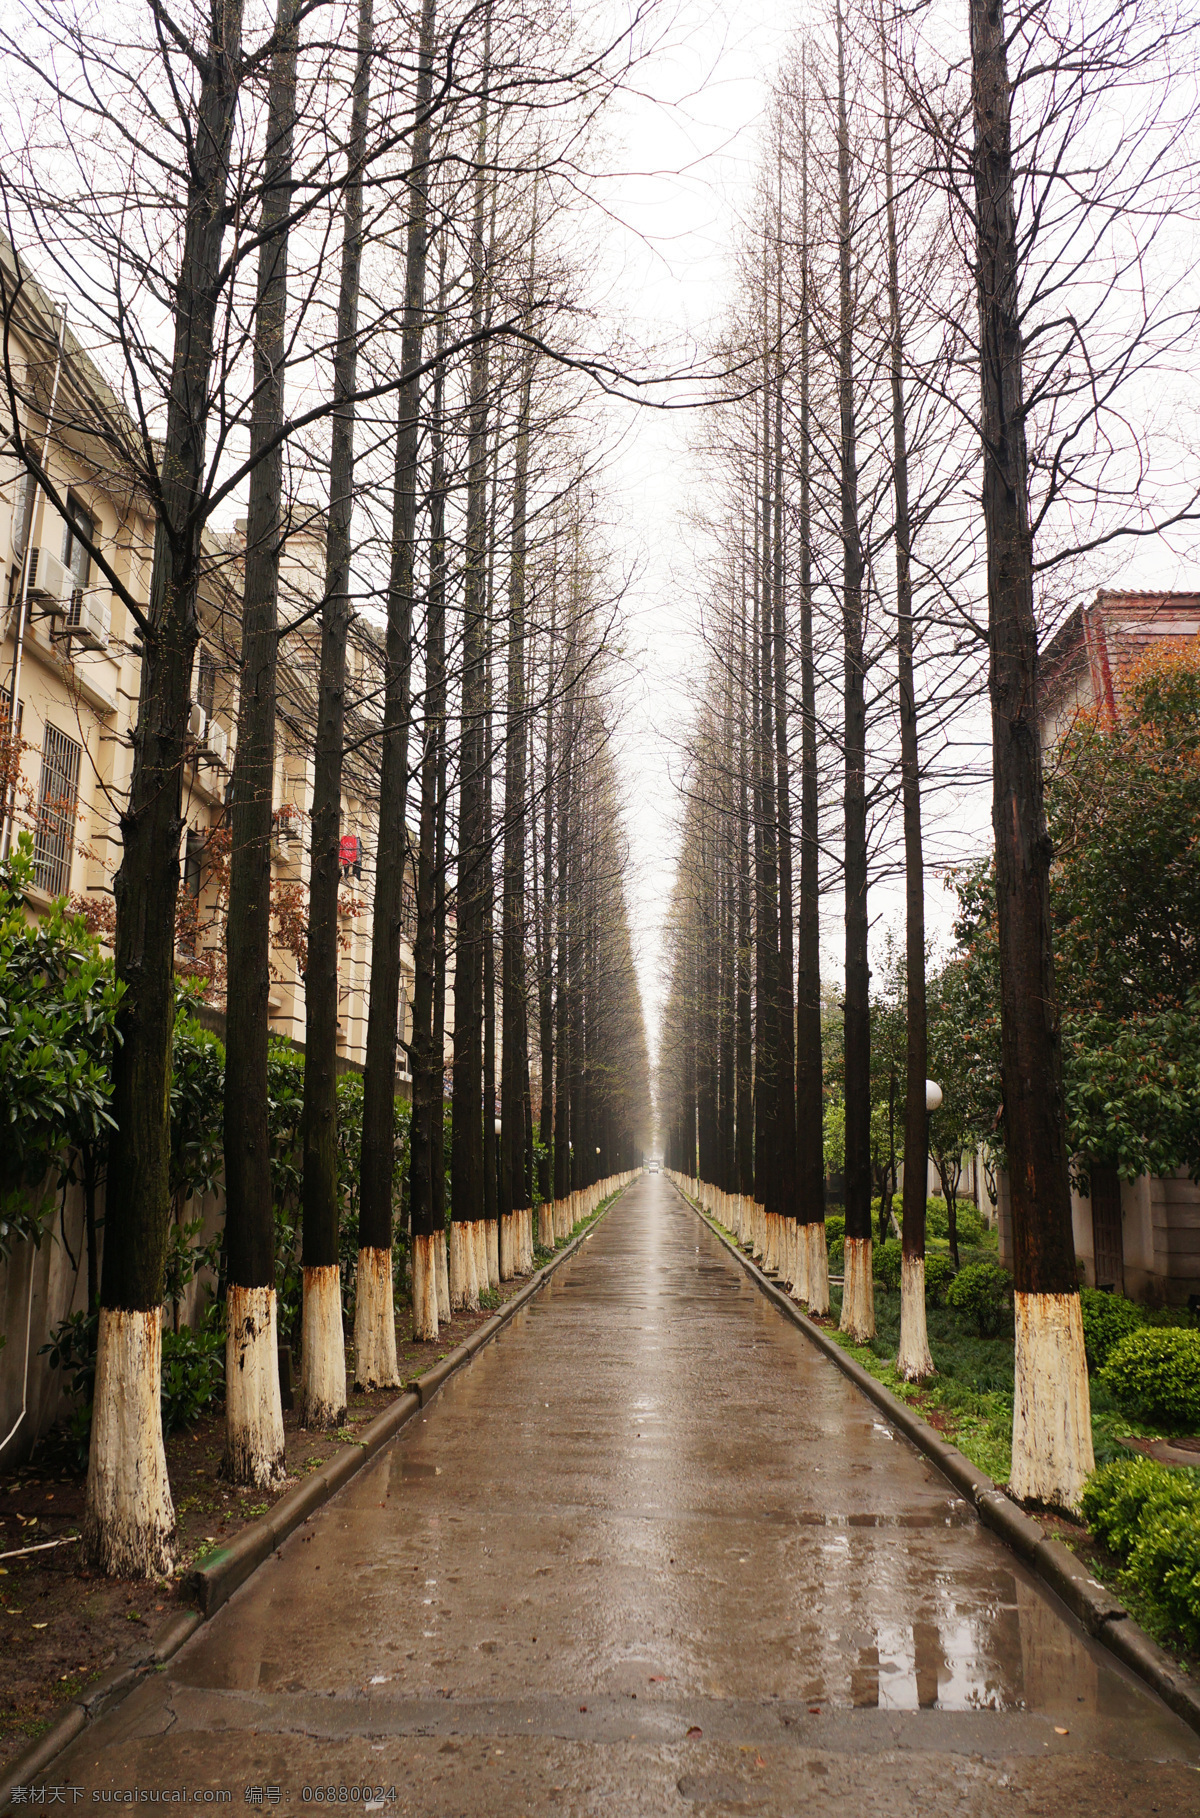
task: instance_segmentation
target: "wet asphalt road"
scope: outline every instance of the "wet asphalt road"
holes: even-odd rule
[[[46,1780],[88,1789],[227,1789],[243,1811],[247,1788],[279,1788],[279,1811],[327,1804],[314,1789],[395,1788],[395,1811],[424,1815],[611,1814],[1045,1814],[1049,1817],[1200,1813],[1199,1740],[1094,1645],[903,1438],[771,1307],[662,1176],[638,1180],[552,1282],[386,1451],[286,1544],[169,1665],[68,1751]]]

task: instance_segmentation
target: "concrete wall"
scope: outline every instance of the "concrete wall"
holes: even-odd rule
[[[9,1467],[28,1458],[36,1441],[66,1415],[70,1405],[60,1375],[40,1351],[59,1321],[87,1306],[87,1263],[82,1189],[75,1185],[58,1197],[58,1207],[38,1248],[29,1242],[16,1247],[7,1262],[0,1261],[0,1329],[6,1341],[0,1349],[0,1460]],[[217,1283],[209,1271],[203,1271],[186,1289],[179,1306],[179,1325],[196,1324]],[[200,1214],[204,1220],[199,1240],[204,1243],[219,1229],[224,1210],[224,1194],[219,1190],[186,1204],[182,1217],[189,1220]],[[98,1195],[97,1218],[103,1219],[103,1188]],[[167,1308],[163,1319],[172,1320],[172,1310]],[[103,1230],[99,1232],[101,1260]]]

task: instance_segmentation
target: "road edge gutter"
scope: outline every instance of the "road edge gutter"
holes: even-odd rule
[[[1174,1665],[1169,1656],[1129,1614],[1110,1589],[1095,1580],[1065,1544],[1050,1536],[980,1469],[859,1363],[795,1304],[688,1194],[671,1181],[684,1203],[701,1219],[759,1287],[760,1291],[900,1429],[974,1507],[983,1523],[996,1533],[1062,1600],[1088,1633],[1149,1686],[1176,1715],[1200,1735],[1200,1689]]]
[[[404,1392],[369,1423],[360,1437],[286,1495],[266,1514],[183,1579],[184,1587],[200,1600],[201,1609],[176,1612],[143,1653],[117,1665],[70,1702],[60,1717],[6,1768],[0,1786],[0,1818],[14,1811],[12,1790],[36,1778],[91,1723],[117,1706],[151,1671],[159,1671],[283,1542],[365,1466],[417,1413],[430,1404],[449,1378],[478,1354],[579,1249],[633,1182],[617,1190],[581,1230],[470,1336],[422,1376],[411,1379]]]

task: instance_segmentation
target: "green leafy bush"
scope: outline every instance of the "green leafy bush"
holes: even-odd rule
[[[1193,1647],[1200,1643],[1200,1499],[1188,1506],[1156,1500],[1149,1505],[1141,1532],[1128,1562],[1128,1576],[1145,1592],[1161,1616]]]
[[[956,1207],[956,1226],[959,1245],[976,1246],[984,1242],[988,1229],[984,1219],[972,1202],[959,1200]],[[926,1235],[941,1240],[947,1240],[949,1235],[949,1216],[946,1201],[940,1197],[932,1197],[927,1200],[926,1213]]]
[[[825,1224],[825,1230],[827,1249],[832,1250],[833,1244],[844,1241],[845,1227],[845,1216],[840,1214],[831,1213],[826,1215]]]
[[[1012,1282],[1008,1272],[995,1262],[982,1262],[969,1265],[961,1270],[947,1289],[946,1298],[947,1305],[972,1319],[981,1337],[996,1337],[1011,1323]]]
[[[1082,1316],[1088,1365],[1092,1371],[1101,1369],[1118,1343],[1143,1324],[1142,1309],[1125,1297],[1085,1286],[1081,1291]]]
[[[1122,1457],[1097,1469],[1085,1487],[1081,1499],[1082,1514],[1095,1535],[1122,1561],[1129,1556],[1143,1527],[1146,1509],[1150,1503],[1197,1504],[1196,1472],[1174,1470],[1141,1455]]]
[[[24,894],[35,878],[31,836],[22,832],[15,850],[0,866],[0,1260],[22,1241],[40,1242],[53,1198],[37,1196],[47,1172],[67,1173],[72,1152],[84,1143],[101,1144],[111,1127],[111,1053],[117,1009],[123,989],[82,916],[72,914],[62,897],[34,924],[26,917]]]
[[[161,1396],[164,1433],[168,1433],[193,1421],[215,1401],[224,1395],[225,1333],[216,1315],[217,1309],[212,1307],[200,1330],[183,1327],[177,1332],[165,1329],[162,1336],[162,1379]]]
[[[882,1244],[876,1244],[873,1248],[873,1273],[876,1280],[889,1291],[897,1291],[900,1285],[902,1264],[902,1243],[896,1239],[889,1239]]]
[[[1128,1335],[1116,1345],[1100,1375],[1121,1406],[1129,1413],[1143,1417],[1173,1431],[1200,1431],[1200,1331],[1144,1328]]]
[[[927,1305],[938,1307],[945,1306],[948,1291],[955,1278],[953,1263],[948,1255],[934,1253],[925,1257],[925,1292]]]
[[[1116,1460],[1100,1468],[1085,1487],[1081,1501],[1083,1513],[1094,1534],[1127,1566],[1123,1578],[1145,1596],[1159,1616],[1192,1646],[1200,1645],[1200,1470],[1169,1468],[1141,1456]]]

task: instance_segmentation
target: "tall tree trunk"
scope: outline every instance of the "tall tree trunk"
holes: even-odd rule
[[[828,1268],[824,1218],[823,1063],[821,1040],[819,883],[819,794],[813,630],[811,479],[811,272],[809,238],[807,67],[803,71],[801,138],[801,251],[799,483],[801,728],[800,887],[797,974],[797,1190],[805,1248],[802,1293],[812,1314],[825,1315],[829,1310]]]
[[[539,1163],[539,1243],[546,1244],[550,1231],[550,1210],[556,1192],[555,1177],[556,1140],[554,1106],[555,1030],[552,955],[553,951],[554,817],[555,789],[555,697],[557,571],[552,575],[547,678],[545,706],[542,877],[538,982],[541,1085],[539,1116],[539,1136],[542,1153]]]
[[[743,1216],[754,1193],[754,1100],[752,1002],[752,941],[750,857],[750,801],[748,783],[750,748],[747,723],[748,688],[745,553],[743,548],[739,565],[738,706],[738,785],[736,1052],[736,1120],[738,1220],[739,1239],[744,1236]]]
[[[571,913],[570,884],[571,797],[576,733],[573,689],[568,687],[564,698],[562,752],[558,774],[555,983],[556,987],[555,1015],[554,1198],[552,1213],[553,1238],[559,1237],[565,1204],[571,1192],[571,1144],[576,1136],[571,1119],[571,1096],[569,934]],[[574,622],[566,665],[569,673],[573,665]]]
[[[443,398],[444,372],[440,358],[444,346],[445,256],[443,241],[437,352],[431,415],[430,572],[426,614],[425,693],[417,863],[417,923],[415,940],[412,1054],[413,1102],[410,1136],[409,1202],[412,1233],[412,1294],[414,1339],[435,1342],[439,1331],[438,1278],[444,1255],[444,1210],[440,1185],[444,1180],[443,1133],[443,1062],[440,1031],[436,1026],[439,900],[444,896],[444,878],[439,869],[438,847],[439,807],[443,791],[446,704]]]
[[[233,784],[232,835],[227,926],[226,1059],[223,1108],[227,1255],[226,1424],[223,1473],[234,1482],[274,1488],[284,1476],[284,1437],[277,1351],[274,1220],[268,1122],[268,1051],[270,974],[271,844],[275,749],[278,575],[284,528],[282,507],[285,332],[288,288],[288,242],[297,74],[296,0],[279,0],[268,100],[267,141],[255,323],[253,418],[241,637],[241,680]]]
[[[1048,889],[1050,846],[1045,821],[1036,688],[1037,655],[1024,405],[1018,246],[1011,150],[1011,98],[1002,0],[969,0],[973,79],[976,264],[980,333],[984,516],[987,548],[995,838],[1005,1135],[1009,1161],[1014,1257],[1016,1355],[1011,1486],[1022,1500],[1074,1509],[1093,1464],[1089,1392],[1074,1254],[1065,1137],[1060,1026],[1055,985]]]
[[[776,1142],[778,1157],[778,1210],[781,1221],[781,1263],[791,1285],[791,1260],[795,1246],[796,1192],[796,1123],[793,952],[793,913],[791,779],[788,725],[787,631],[786,626],[783,476],[783,415],[782,172],[780,168],[775,241],[776,344],[772,377],[774,426],[772,611],[776,785],[775,842],[778,872],[778,955],[776,977]]]
[[[838,70],[839,308],[840,505],[843,560],[844,712],[845,1072],[845,1276],[841,1328],[861,1343],[874,1336],[870,1139],[870,1032],[867,893],[866,732],[863,606],[864,564],[859,521],[853,358],[854,329],[851,202],[851,152],[847,111],[842,9],[839,1],[836,15]]]
[[[894,186],[892,123],[888,77],[888,44],[881,32],[881,64],[885,161],[885,180],[897,596],[897,635],[906,903],[906,1027],[905,1164],[902,1215],[901,1329],[896,1368],[902,1379],[921,1380],[934,1372],[927,1336],[925,1298],[925,1225],[928,1128],[926,1102],[927,1052],[923,857],[918,734],[914,670],[914,628],[911,565],[912,535],[903,370],[904,350]],[[891,1166],[894,1181],[894,1141]]]
[[[484,1214],[483,1077],[483,953],[488,862],[484,760],[487,553],[488,365],[486,342],[478,339],[470,356],[468,419],[468,465],[463,590],[463,640],[459,782],[459,847],[454,999],[450,1267],[451,1307],[479,1306],[474,1226]],[[481,335],[485,305],[484,221],[489,103],[486,79],[479,107],[471,248],[472,278],[472,333]],[[490,16],[484,58],[490,62]]]
[[[755,799],[755,1173],[756,1231],[755,1252],[770,1257],[766,1225],[775,1212],[775,1177],[774,1116],[777,1054],[774,981],[777,946],[773,828],[772,641],[769,604],[769,548],[768,487],[761,477],[755,452],[756,530],[754,577],[754,723],[753,756]],[[762,471],[769,473],[769,456],[764,448]],[[764,425],[767,420],[764,390]]]
[[[302,1122],[303,1318],[302,1361],[297,1403],[302,1424],[315,1427],[339,1425],[345,1413],[346,1390],[339,1254],[340,1199],[337,1154],[338,895],[340,878],[340,830],[348,631],[351,619],[350,577],[359,286],[362,254],[362,168],[365,154],[373,41],[372,0],[360,0],[346,187],[332,422],[329,506],[312,801],[308,949],[305,977],[306,1039],[305,1090]]]
[[[152,634],[144,641],[130,795],[122,819],[123,858],[115,880],[115,972],[126,988],[118,1013],[113,1065],[113,1134],[110,1142],[96,1378],[84,1522],[84,1555],[91,1566],[117,1576],[143,1576],[172,1569],[175,1521],[167,1474],[160,1413],[161,1311],[169,1214],[169,1094],[174,1006],[174,932],[182,828],[182,777],[196,642],[208,407],[232,138],[242,73],[242,0],[213,0],[209,41],[199,70],[187,179],[187,212],[175,296],[175,327],[148,615]]]
[[[416,549],[416,501],[419,470],[420,368],[424,333],[431,111],[436,0],[423,0],[411,165],[408,178],[409,208],[394,481],[391,572],[389,577],[382,748],[369,1000],[363,1086],[358,1257],[355,1329],[355,1369],[357,1385],[365,1389],[399,1386],[392,1267],[396,1065],[404,877],[408,854],[406,823]]]
[[[502,1279],[516,1272],[520,1250],[517,1225],[522,1229],[531,1200],[526,1175],[525,1093],[528,1062],[524,923],[526,780],[525,623],[526,520],[529,452],[529,419],[533,371],[532,352],[524,354],[519,400],[510,550],[506,714],[503,877],[502,896],[502,1053],[500,1198]]]

